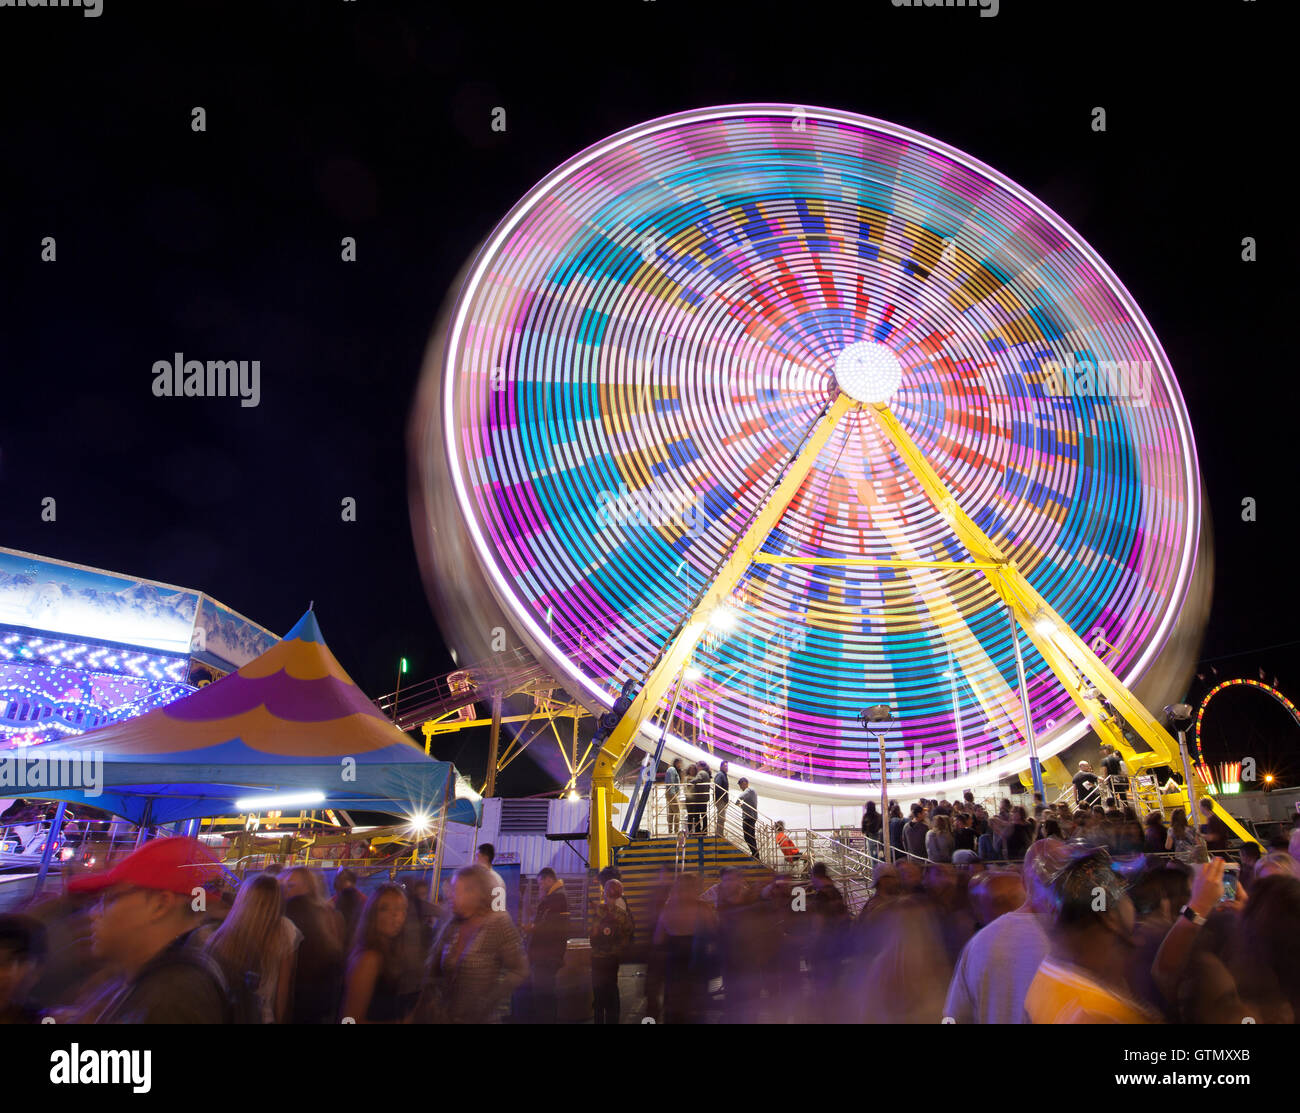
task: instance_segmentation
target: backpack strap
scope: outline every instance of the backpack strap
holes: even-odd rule
[[[234,997],[231,986],[222,968],[215,958],[203,947],[187,944],[169,947],[156,961],[155,969],[164,969],[170,966],[183,965],[203,970],[213,982],[223,1003],[223,1023],[231,1023],[238,1019],[235,1015]]]

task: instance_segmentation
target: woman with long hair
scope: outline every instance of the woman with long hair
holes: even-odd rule
[[[1143,849],[1144,853],[1151,854],[1161,853],[1165,850],[1168,834],[1164,821],[1162,813],[1158,811],[1152,811],[1146,816]]]
[[[928,861],[936,863],[951,863],[955,845],[948,816],[939,813],[934,819],[932,828],[925,834],[925,845]]]
[[[415,1001],[401,993],[402,953],[401,943],[408,910],[408,899],[403,887],[387,882],[379,887],[369,897],[360,916],[346,976],[341,1015],[358,1023],[402,1023],[407,1022]]]
[[[303,935],[284,915],[284,897],[276,877],[262,874],[240,885],[230,912],[208,941],[207,950],[217,959],[231,985],[251,987],[256,992],[263,1023],[280,1023],[286,1020],[292,988],[296,951]]]
[[[1029,821],[1026,809],[1018,805],[1011,809],[1011,821],[1004,829],[1002,839],[1002,854],[1005,859],[1011,861],[1022,861],[1033,841],[1034,827]]]

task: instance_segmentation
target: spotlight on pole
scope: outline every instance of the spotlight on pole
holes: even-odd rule
[[[858,718],[865,729],[871,729],[867,724],[886,722],[894,718],[891,708],[885,704],[875,704],[861,711]]]
[[[880,767],[883,862],[890,862],[892,857],[889,826],[889,805],[886,768],[886,755],[883,730],[885,724],[893,719],[893,712],[887,704],[876,704],[868,707],[859,712],[859,720],[864,730],[875,735],[878,744]]]
[[[734,609],[724,604],[715,608],[709,617],[708,626],[716,632],[725,633],[735,629],[738,623],[738,617]]]
[[[1188,803],[1188,819],[1196,833],[1199,834],[1199,817],[1195,799],[1195,791],[1190,760],[1185,739],[1185,732],[1193,721],[1194,709],[1188,703],[1179,703],[1166,706],[1163,710],[1168,724],[1176,730]]]

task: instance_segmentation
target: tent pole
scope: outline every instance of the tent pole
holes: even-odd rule
[[[444,799],[437,834],[437,840],[433,870],[434,876],[429,898],[431,903],[436,905],[441,902],[441,891],[440,886],[447,820],[454,780],[454,775],[449,765],[444,788]]]
[[[148,839],[148,829],[151,821],[153,800],[149,797],[146,801],[141,823],[139,826],[136,840],[135,849],[141,848]]]
[[[46,841],[32,898],[38,897],[45,881],[58,837],[62,830],[67,806],[66,801],[59,801],[55,815],[48,832]]]

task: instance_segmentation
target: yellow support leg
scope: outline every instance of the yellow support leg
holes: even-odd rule
[[[1176,741],[1033,588],[1016,564],[966,515],[886,403],[871,405],[881,428],[972,557],[981,567],[993,566],[987,573],[994,590],[1011,608],[1017,622],[1098,734],[1121,753],[1134,771],[1156,765],[1181,766],[1180,752]],[[1126,742],[1117,719],[1103,705],[1103,698],[1151,748],[1150,754],[1139,754]],[[1240,837],[1249,840],[1252,836],[1210,796],[1216,814]],[[1187,807],[1195,809],[1195,785],[1186,785]]]

